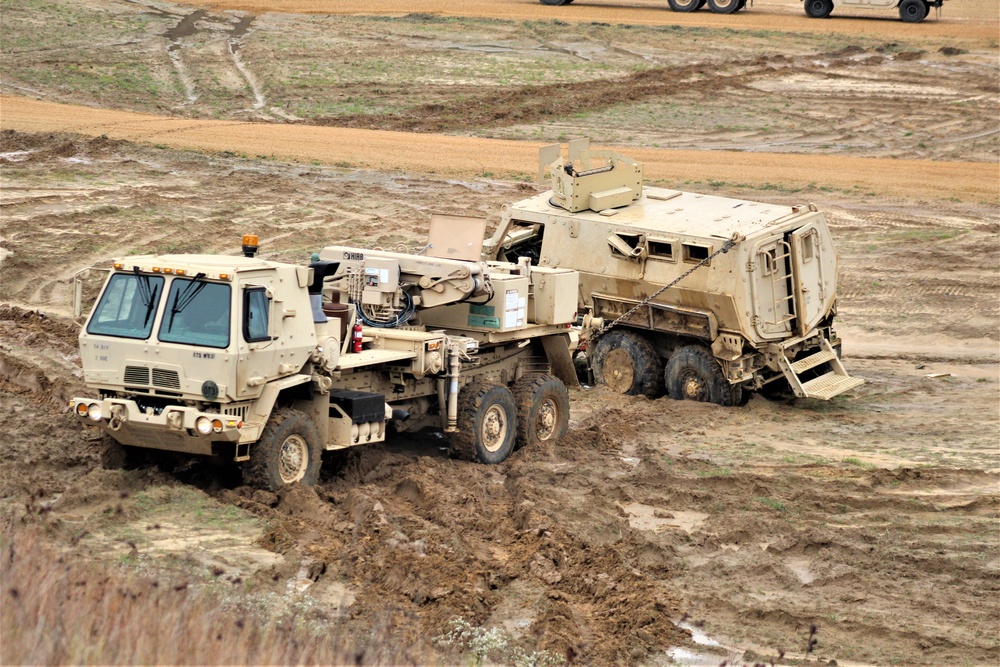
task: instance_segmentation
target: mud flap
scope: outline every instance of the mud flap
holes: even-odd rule
[[[541,342],[553,375],[559,379],[566,387],[579,387],[579,382],[570,352],[571,341],[568,334],[556,334],[542,337]]]

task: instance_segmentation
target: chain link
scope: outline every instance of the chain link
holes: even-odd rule
[[[612,322],[604,325],[588,338],[587,345],[592,343],[609,330],[641,308],[647,305],[655,298],[668,289],[676,285],[696,270],[709,262],[718,255],[726,253],[738,242],[742,240],[741,235],[735,234],[717,250],[699,262],[690,269],[671,282],[665,285],[635,305]]]

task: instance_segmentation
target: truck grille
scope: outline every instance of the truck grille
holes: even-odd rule
[[[149,369],[145,367],[130,366],[126,366],[124,373],[124,383],[127,385],[149,385],[150,376]]]
[[[178,372],[155,368],[152,371],[152,385],[172,389],[179,389],[180,387]]]

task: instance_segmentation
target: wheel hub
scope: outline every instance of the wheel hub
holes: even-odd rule
[[[694,374],[689,374],[683,379],[682,386],[682,391],[686,400],[707,401],[706,389],[706,385],[700,377]]]
[[[604,363],[604,380],[606,385],[614,391],[620,393],[625,393],[632,389],[635,375],[632,360],[629,354],[621,349],[615,349],[608,354]]]
[[[282,444],[279,454],[279,474],[283,482],[290,483],[298,481],[304,477],[308,459],[308,447],[303,437],[295,434],[288,437]]]
[[[494,452],[500,449],[505,439],[506,433],[506,420],[503,410],[498,406],[492,406],[487,412],[483,419],[482,426],[483,444],[488,451]]]
[[[536,435],[538,439],[543,441],[548,439],[554,434],[558,415],[558,410],[553,399],[550,398],[543,402],[539,409],[538,416],[536,423]]]

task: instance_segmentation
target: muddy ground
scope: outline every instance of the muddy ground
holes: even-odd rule
[[[571,435],[557,446],[521,451],[499,467],[479,466],[447,458],[433,433],[327,458],[317,488],[270,495],[240,487],[238,474],[198,462],[174,461],[127,471],[100,470],[96,435],[65,414],[65,399],[82,392],[69,283],[77,272],[134,252],[236,252],[240,234],[259,233],[265,257],[301,262],[325,243],[417,247],[431,211],[498,219],[499,206],[538,191],[532,182],[495,179],[492,164],[447,178],[424,172],[356,169],[351,145],[296,164],[246,151],[235,134],[228,154],[178,149],[149,135],[136,144],[74,125],[79,134],[14,131],[6,113],[0,138],[0,412],[5,415],[0,490],[5,516],[44,526],[53,546],[70,553],[196,583],[228,576],[254,596],[304,596],[326,610],[329,624],[360,637],[378,629],[420,653],[455,620],[504,628],[526,645],[588,664],[692,664],[768,660],[785,650],[784,664],[987,665],[1000,661],[1000,543],[997,518],[1000,507],[1000,337],[995,40],[914,32],[888,42],[861,29],[816,45],[797,31],[675,33],[571,24],[402,17],[331,19],[304,15],[211,13],[190,22],[202,34],[177,37],[198,98],[191,102],[163,35],[194,14],[190,7],[95,1],[72,4],[79,22],[112,15],[103,28],[125,32],[93,66],[147,56],[152,88],[114,89],[125,79],[111,72],[103,88],[86,75],[66,79],[66,63],[81,61],[81,45],[40,54],[49,36],[64,46],[74,26],[34,27],[37,48],[17,51],[6,38],[4,91],[53,101],[181,116],[294,124],[306,143],[313,123],[448,132],[447,141],[529,137],[541,143],[584,132],[618,145],[702,150],[782,150],[824,160],[810,181],[742,173],[728,179],[698,175],[676,185],[780,203],[814,202],[828,213],[841,256],[840,319],[847,365],[868,384],[829,403],[752,401],[740,409],[612,396],[598,388],[573,392]],[[426,105],[479,109],[476,87],[451,76],[436,89],[372,68],[380,39],[407,73],[429,72],[429,61],[482,81],[507,67],[518,81],[494,81],[504,110],[525,108],[524,125],[471,112],[464,124]],[[981,180],[970,192],[959,179],[905,190],[896,181],[828,188],[823,177],[843,178],[857,158],[891,158],[900,169],[954,165]],[[624,105],[591,105],[569,120],[534,117],[526,89],[572,105],[582,99],[559,83],[585,75]],[[310,64],[318,51],[353,58],[305,88],[282,85],[277,69]],[[728,74],[708,84],[716,69],[691,67],[691,38],[706,40]],[[247,30],[235,61],[211,41],[242,24]],[[726,112],[742,103],[753,105],[753,128],[733,128]],[[488,42],[515,52],[517,69],[475,47]],[[647,54],[658,77],[631,71],[631,54]],[[911,75],[912,63],[949,72],[941,81]],[[785,106],[782,85],[813,91]],[[263,106],[236,65],[240,61],[266,97]],[[694,85],[678,90],[663,73],[688,77]],[[25,17],[4,3],[5,28]],[[102,275],[92,270],[84,294],[93,296]],[[805,654],[811,624],[818,626],[816,650]],[[360,108],[345,114],[344,96],[358,96]],[[430,146],[438,134],[404,136]]]

